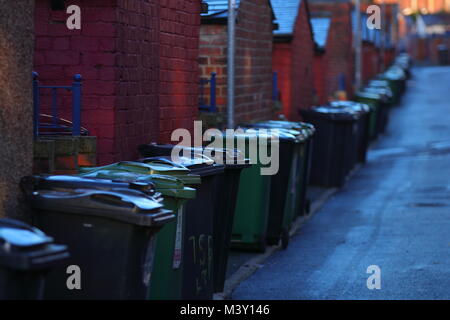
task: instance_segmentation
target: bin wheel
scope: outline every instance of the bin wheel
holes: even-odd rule
[[[311,201],[309,198],[305,200],[305,203],[304,214],[309,215],[310,213],[311,205]]]
[[[266,241],[267,245],[271,246],[275,246],[279,244],[280,238],[274,237],[268,237]]]
[[[284,229],[283,230],[281,240],[281,246],[283,250],[287,249],[287,248],[289,244],[290,238],[290,234],[288,229],[286,228]]]

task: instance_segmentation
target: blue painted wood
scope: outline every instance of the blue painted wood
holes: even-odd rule
[[[71,127],[72,135],[77,136],[81,135],[82,128],[81,127],[81,115],[82,79],[81,75],[77,74],[74,76],[72,86],[43,86],[39,85],[39,76],[37,72],[32,72],[33,80],[33,133],[36,138],[40,133],[40,129],[47,128],[58,129],[62,129],[66,131],[70,127],[70,123],[61,124],[58,115],[58,89],[63,89],[72,92],[72,120]],[[40,93],[41,89],[50,89],[52,101],[51,104],[51,123],[41,123],[40,120],[41,116],[40,109]]]
[[[278,81],[278,72],[273,72],[272,91],[272,100],[274,101],[278,101],[279,96]]]
[[[216,101],[216,73],[212,72],[214,73],[211,73],[211,78],[207,79],[201,79],[200,82],[200,89],[199,108],[201,111],[210,112],[217,112]],[[206,104],[205,99],[205,87],[208,83],[210,86],[210,104],[208,105]]]

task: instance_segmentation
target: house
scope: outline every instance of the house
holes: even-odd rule
[[[273,0],[271,1],[279,27],[274,33],[273,66],[273,71],[276,72],[278,85],[279,95],[283,108],[282,112],[287,119],[294,121],[300,119],[299,109],[311,107],[314,103],[315,90],[314,92],[313,64],[315,43],[314,42],[310,19],[308,4],[307,0]]]
[[[326,39],[326,43],[321,45],[322,49],[316,51],[316,55],[314,61],[314,74],[316,89],[318,96],[318,102],[323,103],[331,99],[344,95],[351,97],[353,92],[354,74],[354,56],[353,45],[352,22],[352,14],[353,6],[352,1],[346,0],[308,0],[311,17],[327,17],[330,19]]]
[[[237,4],[235,74],[235,124],[246,122],[269,119],[274,115],[274,109],[272,99],[272,39],[274,15],[269,0],[238,0]],[[201,78],[209,78],[212,73],[216,73],[216,102],[218,122],[218,127],[222,126],[226,121],[227,91],[227,26],[228,0],[204,0],[208,5],[208,12],[203,14],[201,18],[199,63]]]
[[[64,1],[35,0],[35,41],[34,70],[38,72],[40,83],[47,85],[64,85],[70,83],[74,74],[82,74],[82,125],[88,129],[91,135],[97,136],[97,152],[99,164],[134,159],[138,156],[137,146],[151,141],[168,142],[172,131],[177,128],[191,129],[198,113],[199,72],[198,54],[201,0],[172,1],[152,0],[75,0],[70,2],[81,8],[81,30],[69,30],[66,26],[67,14],[64,7]],[[59,102],[60,106],[59,117],[70,119],[69,97],[62,92]],[[43,96],[43,105],[48,105],[49,96]]]

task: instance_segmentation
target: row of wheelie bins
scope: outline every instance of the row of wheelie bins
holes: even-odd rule
[[[411,75],[409,70],[411,63],[409,56],[402,54],[396,58],[395,63],[384,72],[368,82],[366,86],[355,94],[355,101],[333,101],[323,105],[300,111],[301,115],[305,121],[314,125],[316,129],[316,135],[314,141],[315,146],[312,153],[312,162],[310,183],[317,186],[330,187],[339,187],[343,186],[347,178],[357,164],[366,162],[367,152],[370,142],[386,131],[389,120],[390,109],[399,103],[406,86],[406,81]]]
[[[99,167],[83,167],[77,175],[39,175],[24,177],[20,184],[30,209],[30,225],[14,220],[0,220],[0,238],[5,244],[0,252],[0,299],[141,299],[159,300],[182,299],[211,299],[214,293],[223,291],[230,249],[264,251],[267,245],[288,244],[290,227],[297,217],[307,213],[309,205],[306,193],[311,163],[312,140],[315,130],[311,124],[283,121],[268,121],[240,126],[242,130],[228,137],[224,132],[223,148],[180,148],[182,156],[173,158],[174,145],[147,144],[139,147],[142,158],[135,161],[125,161]],[[275,174],[262,174],[268,167],[268,156],[275,156],[270,161],[277,162]]]
[[[330,187],[341,187],[357,163],[365,162],[369,143],[385,130],[389,116],[389,109],[400,101],[409,73],[410,59],[400,55],[393,66],[370,82],[356,96],[355,101],[336,101],[300,112],[305,122],[269,121],[243,124],[230,136],[223,132],[220,146],[184,147],[151,143],[138,147],[142,158],[98,167],[85,167],[76,175],[40,175],[24,177],[20,184],[30,209],[30,224],[10,219],[0,219],[0,299],[143,299],[158,300],[181,299],[211,299],[214,293],[223,291],[230,249],[264,252],[268,245],[288,246],[291,226],[298,217],[309,213],[308,184]]]

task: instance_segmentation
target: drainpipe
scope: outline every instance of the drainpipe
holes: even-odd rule
[[[227,54],[228,58],[227,71],[227,125],[228,129],[234,129],[234,113],[235,91],[235,26],[236,20],[235,16],[236,0],[228,0],[228,50]]]
[[[361,35],[362,31],[361,18],[361,5],[360,0],[356,0],[355,3],[356,16],[356,20],[355,41],[355,86],[357,92],[361,88],[362,82],[362,39]]]

